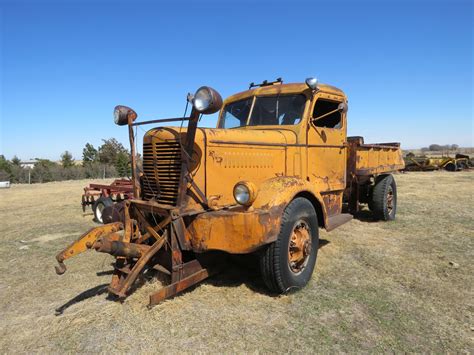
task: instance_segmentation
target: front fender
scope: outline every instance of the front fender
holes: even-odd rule
[[[325,222],[326,214],[320,194],[313,189],[310,185],[303,180],[293,177],[277,177],[268,180],[261,184],[256,199],[251,208],[245,209],[241,206],[233,209],[206,212],[195,216],[188,226],[186,235],[192,248],[196,252],[204,252],[208,250],[220,250],[235,254],[251,253],[259,248],[276,240],[280,231],[282,214],[288,204],[298,195],[304,193],[306,197],[311,196],[313,203],[319,203]]]
[[[310,198],[311,202],[319,205],[322,216],[318,216],[324,221],[324,225],[327,225],[327,212],[321,195],[309,182],[297,177],[276,177],[267,180],[260,185],[257,197],[252,206],[257,209],[263,209],[280,208],[280,219],[285,207],[293,200],[293,199],[299,195],[303,195]],[[315,206],[317,213],[318,211],[317,205]]]

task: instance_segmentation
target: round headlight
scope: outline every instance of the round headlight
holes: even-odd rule
[[[202,112],[208,109],[210,105],[212,99],[209,91],[204,88],[200,88],[196,93],[194,97],[194,106],[198,111]]]
[[[237,203],[246,206],[250,206],[255,200],[257,194],[257,190],[254,184],[251,183],[246,181],[242,181],[237,183],[234,187],[233,194],[235,199]]]
[[[114,120],[115,124],[119,125],[120,119],[120,112],[118,108],[119,107],[115,107],[114,112]]]
[[[250,198],[250,192],[247,186],[246,186],[242,184],[239,184],[234,187],[234,197],[237,202],[242,205],[245,205],[249,202]]]
[[[211,114],[219,111],[222,106],[222,99],[219,93],[215,90],[210,87],[204,86],[197,90],[193,98],[193,104],[195,109],[199,112],[205,114]]]
[[[119,105],[115,107],[114,112],[114,120],[117,125],[127,125],[129,122],[129,117],[132,122],[137,118],[137,116],[136,112],[132,109],[126,106],[120,105]]]

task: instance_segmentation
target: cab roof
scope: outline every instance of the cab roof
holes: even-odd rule
[[[311,92],[311,89],[304,83],[289,83],[287,84],[276,84],[258,87],[254,89],[247,90],[230,96],[226,98],[225,102],[231,102],[253,96],[280,94],[300,93],[304,93],[308,96]],[[339,96],[346,97],[343,91],[333,86],[319,83],[318,86],[318,90],[326,93]]]

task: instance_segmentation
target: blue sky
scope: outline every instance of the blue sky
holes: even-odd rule
[[[127,145],[127,129],[113,125],[112,110],[117,103],[134,107],[141,119],[180,116],[184,110],[186,94],[204,84],[216,88],[224,97],[247,88],[249,82],[282,77],[285,82],[299,82],[310,76],[343,89],[349,97],[349,135],[364,135],[367,142],[401,141],[404,148],[415,148],[434,143],[473,146],[473,6],[471,1],[289,1],[285,2],[231,1],[162,2],[62,1],[0,1],[0,84],[0,153],[10,158],[15,154],[24,159],[40,157],[56,160],[65,149],[71,151],[76,159],[80,159],[86,141],[99,146],[102,138],[115,137]],[[207,126],[215,126],[215,117],[206,117],[201,124]]]

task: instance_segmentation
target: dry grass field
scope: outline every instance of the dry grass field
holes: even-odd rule
[[[474,352],[474,215],[473,210],[474,172],[441,172],[396,175],[399,189],[398,219],[392,223],[372,222],[364,213],[361,220],[354,220],[330,233],[321,232],[322,243],[315,272],[309,285],[299,292],[275,298],[266,292],[255,268],[234,266],[185,293],[148,310],[146,306],[148,293],[159,286],[157,281],[145,284],[121,304],[108,300],[104,289],[110,278],[110,256],[93,252],[86,253],[68,262],[68,272],[61,277],[54,273],[55,254],[68,243],[94,224],[90,215],[83,216],[79,203],[82,187],[89,181],[80,181],[18,186],[0,192],[0,353],[119,352],[311,352],[457,352]],[[62,309],[62,314],[56,315],[56,308]]]

